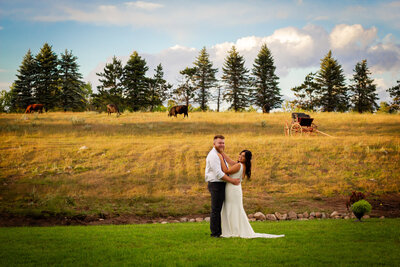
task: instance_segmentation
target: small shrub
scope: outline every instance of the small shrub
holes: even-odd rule
[[[261,127],[264,128],[268,125],[267,124],[265,120],[264,120],[262,121],[261,122]]]
[[[369,202],[363,199],[354,203],[351,207],[352,210],[355,216],[361,221],[361,219],[364,215],[365,214],[370,212],[372,208],[372,207]]]
[[[72,117],[71,119],[72,125],[76,126],[83,125],[85,124],[85,120],[84,118]]]

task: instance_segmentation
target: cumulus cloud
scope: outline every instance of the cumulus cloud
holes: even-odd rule
[[[330,37],[331,47],[338,50],[345,49],[348,51],[354,49],[354,48],[363,49],[369,45],[377,39],[377,28],[373,27],[369,29],[365,29],[359,24],[352,25],[340,24],[341,25],[336,25],[332,32],[331,31]]]

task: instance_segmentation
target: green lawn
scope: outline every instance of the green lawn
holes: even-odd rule
[[[270,222],[252,222],[254,231],[275,234],[285,234],[287,237],[276,239],[217,239],[209,237],[209,223],[198,223],[131,225],[88,226],[0,228],[0,266],[21,265],[43,265],[120,266],[124,265],[187,266],[236,266],[240,265],[255,266],[287,265],[296,266],[323,265],[343,265],[352,266],[381,265],[400,266],[400,219],[369,219],[362,223],[351,220],[325,220]]]

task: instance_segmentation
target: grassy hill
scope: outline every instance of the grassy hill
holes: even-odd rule
[[[252,181],[243,181],[244,203],[247,212],[261,211],[268,212],[294,210],[298,212],[327,209],[325,200],[342,198],[354,190],[366,192],[371,199],[389,195],[400,195],[400,116],[384,114],[361,114],[319,113],[311,114],[320,130],[336,137],[318,136],[284,137],[283,123],[290,120],[290,113],[263,114],[255,113],[189,113],[189,119],[167,117],[167,113],[125,113],[119,117],[88,112],[84,113],[55,113],[22,115],[18,114],[0,114],[0,213],[30,215],[75,215],[79,214],[109,216],[128,214],[139,216],[173,216],[208,213],[210,208],[210,199],[204,179],[205,158],[212,145],[214,134],[223,134],[226,138],[226,152],[234,159],[243,148],[253,151]]]

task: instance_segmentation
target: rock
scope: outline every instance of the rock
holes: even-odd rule
[[[297,215],[294,211],[290,211],[288,214],[288,219],[291,220],[296,220],[297,219]]]
[[[203,218],[199,217],[194,220],[197,222],[202,222],[203,220]]]
[[[190,219],[189,222],[195,222],[197,220],[193,219]]]
[[[249,214],[248,217],[249,219],[254,218],[254,214]]]
[[[276,221],[277,219],[275,215],[273,214],[267,214],[266,217],[266,219],[272,221]]]
[[[310,214],[311,215],[309,216],[316,217],[315,212],[311,212]]]
[[[306,210],[303,214],[303,218],[308,218],[309,216],[309,214]]]
[[[386,217],[384,216],[380,216],[379,219],[384,219]]]
[[[331,218],[335,218],[334,217],[339,215],[340,214],[336,211],[335,211],[331,213],[330,216]]]
[[[287,220],[287,214],[286,213],[284,214],[280,214],[279,212],[275,212],[275,214],[274,214],[278,220]]]
[[[184,217],[182,217],[181,219],[180,217],[180,222],[188,222],[188,218]]]
[[[371,217],[369,215],[365,215],[361,218],[364,219],[369,219]]]
[[[313,216],[309,216],[309,220],[312,220],[316,218]]]
[[[99,221],[104,221],[104,219],[102,218],[100,218]]]
[[[349,216],[345,216],[344,219],[347,220],[351,218]]]
[[[257,212],[254,214],[254,218],[256,218],[258,220],[262,221],[266,220],[266,216],[262,213],[261,212]]]
[[[310,220],[307,218],[300,218],[297,220],[305,221],[306,220]]]
[[[250,217],[249,221],[253,222],[257,220],[255,218],[251,218]]]
[[[356,217],[353,212],[352,214],[351,212],[350,217],[350,218],[355,219]]]
[[[316,218],[322,218],[322,213],[320,212],[316,212],[315,215]]]
[[[303,219],[303,214],[297,214],[297,218],[299,219]]]
[[[181,222],[177,220],[173,220],[173,221],[170,222],[172,223],[177,223]]]
[[[322,213],[321,217],[322,219],[326,219],[327,218],[325,213]]]
[[[169,222],[165,221],[162,221],[161,224],[167,224]]]
[[[205,220],[203,221],[210,222],[210,217],[207,217],[203,219]]]

